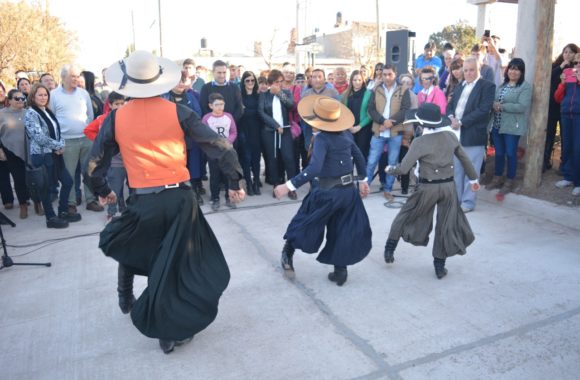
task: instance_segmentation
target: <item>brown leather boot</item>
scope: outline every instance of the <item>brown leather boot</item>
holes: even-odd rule
[[[26,204],[21,204],[20,207],[20,219],[26,219],[28,216],[28,205]]]
[[[36,214],[40,216],[41,216],[45,215],[44,210],[41,203],[39,202],[34,202],[34,209]]]
[[[515,180],[513,179],[507,179],[501,189],[501,191],[506,193],[508,192],[512,192],[515,188]]]

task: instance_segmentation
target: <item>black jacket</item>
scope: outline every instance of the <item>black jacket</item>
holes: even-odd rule
[[[239,122],[243,114],[243,107],[240,88],[238,85],[228,82],[223,86],[216,86],[213,82],[209,82],[202,87],[199,100],[202,112],[202,116],[210,112],[209,103],[208,99],[210,94],[215,92],[220,94],[224,97],[225,105],[224,111],[230,113],[234,118],[236,124]]]
[[[487,130],[495,97],[495,84],[480,77],[468,98],[463,115],[461,119],[462,126],[461,127],[460,141],[462,146],[483,146],[487,145]],[[447,107],[447,115],[455,115],[455,111],[462,92],[464,88],[464,84],[459,84],[455,89],[451,101]]]
[[[282,113],[284,125],[280,125],[272,118],[272,107],[274,96],[269,90],[266,92],[260,94],[258,105],[258,112],[261,118],[264,123],[264,127],[272,130],[289,125],[289,112],[294,105],[292,94],[287,90],[282,89],[277,95],[282,105]]]

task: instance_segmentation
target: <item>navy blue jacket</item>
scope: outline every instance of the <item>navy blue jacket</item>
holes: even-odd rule
[[[346,131],[335,133],[321,131],[315,138],[314,142],[312,155],[308,166],[301,172],[291,179],[292,184],[297,188],[317,177],[321,178],[332,177],[334,178],[353,173],[353,158],[358,173],[366,173],[366,162],[361,152],[355,142],[352,133]]]
[[[468,98],[461,122],[462,124],[460,138],[461,145],[466,147],[475,146],[483,146],[487,145],[487,129],[495,96],[495,84],[480,77]],[[455,111],[462,92],[464,88],[463,84],[456,86],[451,101],[447,107],[447,115],[455,115]]]

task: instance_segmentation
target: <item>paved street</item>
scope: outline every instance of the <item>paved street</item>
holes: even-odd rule
[[[116,263],[103,255],[97,247],[97,233],[103,227],[105,215],[82,210],[83,220],[66,230],[46,230],[42,217],[32,216],[21,222],[16,209],[4,212],[18,227],[1,226],[9,246],[23,245],[82,234],[89,235],[38,246],[7,248],[15,262],[52,262],[51,268],[14,266],[0,270],[0,379],[408,379],[580,379],[580,209],[556,206],[518,195],[509,195],[503,204],[497,203],[491,192],[480,191],[478,209],[467,216],[477,237],[466,256],[448,259],[449,276],[438,281],[434,274],[430,249],[400,242],[394,265],[386,266],[382,256],[387,232],[398,209],[384,207],[384,198],[377,192],[364,201],[373,227],[373,248],[367,259],[350,269],[348,281],[341,289],[326,279],[330,267],[317,263],[315,257],[298,252],[295,261],[297,275],[294,281],[285,280],[278,265],[283,233],[300,202],[273,200],[266,186],[263,196],[250,198],[237,209],[211,213],[208,205],[202,207],[222,245],[233,277],[221,300],[218,319],[186,346],[178,347],[171,355],[164,355],[155,340],[142,336],[117,306],[116,285]],[[136,279],[137,294],[146,286],[145,278]],[[300,199],[306,194],[301,188]]]

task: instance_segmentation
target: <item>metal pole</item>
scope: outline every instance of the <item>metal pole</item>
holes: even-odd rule
[[[300,36],[301,36],[300,29],[299,16],[300,18],[300,0],[296,0],[296,44],[298,44],[302,43]],[[295,69],[296,73],[301,72],[301,53],[297,48],[297,46],[295,46]]]
[[[137,48],[136,47],[135,32],[134,14],[134,11],[132,10],[131,9],[131,13],[132,29],[132,33],[133,45],[133,49]]]
[[[376,37],[376,47],[377,51],[376,52],[377,62],[382,62],[380,54],[381,49],[380,42],[380,29],[379,8],[379,0],[375,0],[376,4],[376,26],[377,30]]]
[[[159,49],[160,57],[163,57],[163,52],[162,33],[161,6],[161,0],[158,0],[158,13],[159,33]]]

